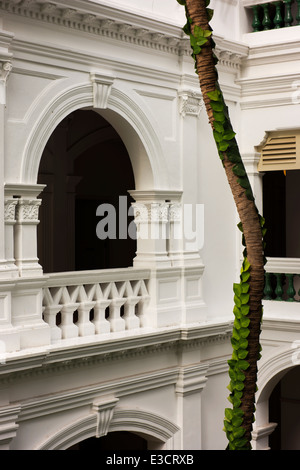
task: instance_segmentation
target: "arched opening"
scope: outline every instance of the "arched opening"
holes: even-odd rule
[[[91,451],[96,450],[112,451],[141,450],[147,450],[148,448],[147,440],[140,436],[134,433],[125,431],[117,431],[115,432],[111,432],[104,436],[99,438],[93,437],[84,440],[68,448],[67,450],[87,450]]]
[[[269,446],[271,450],[300,450],[300,367],[297,366],[287,372],[275,386],[269,398],[269,422],[277,423],[277,426],[269,438]]]
[[[266,171],[263,177],[263,213],[266,220],[267,229],[266,238],[266,257],[275,257],[300,258],[300,246],[299,242],[300,234],[300,225],[298,219],[298,203],[300,195],[300,170],[285,171]]]
[[[133,218],[128,213],[132,201],[127,190],[135,189],[135,182],[131,162],[126,148],[117,132],[101,115],[92,110],[84,109],[75,111],[62,120],[50,137],[44,150],[39,166],[38,183],[47,185],[41,196],[40,221],[38,228],[38,256],[44,272],[57,272],[126,267],[131,266],[136,250],[136,240],[128,235],[127,229]],[[102,235],[96,232],[96,227],[100,220],[103,220]],[[103,208],[98,216],[96,212],[99,207]],[[107,207],[112,208],[108,215]]]

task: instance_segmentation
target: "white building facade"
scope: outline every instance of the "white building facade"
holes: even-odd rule
[[[0,448],[4,450],[51,450],[84,449],[87,444],[99,449],[224,450],[227,444],[223,426],[224,409],[228,406],[228,360],[231,355],[233,284],[240,274],[241,248],[236,211],[209,126],[187,38],[181,29],[185,22],[184,8],[174,0],[156,1],[118,0],[70,0],[49,2],[42,0],[0,0],[0,348]],[[263,11],[258,0],[211,0],[215,13],[213,23],[221,84],[260,211],[284,215],[284,239],[270,251],[262,339],[263,353],[259,368],[256,421],[253,434],[253,449],[299,448],[300,423],[298,350],[300,338],[298,224],[293,205],[297,198],[297,154],[295,168],[285,167],[259,169],[261,147],[271,135],[298,135],[300,98],[298,2],[292,3],[290,24],[274,24],[275,6]],[[278,200],[286,202],[273,208],[266,198],[276,176],[285,174]],[[251,31],[255,17],[266,25],[267,12],[273,21],[267,30]],[[283,16],[288,2],[278,2]],[[265,175],[271,175],[267,186]]]

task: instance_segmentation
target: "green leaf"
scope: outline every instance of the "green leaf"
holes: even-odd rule
[[[243,328],[247,328],[248,327],[250,323],[250,319],[246,317],[242,317],[240,320],[240,323]]]
[[[224,113],[220,112],[213,112],[214,119],[217,121],[222,123],[225,122],[225,117]]]
[[[247,357],[248,353],[248,351],[246,350],[239,350],[237,353],[239,359],[245,359]]]
[[[248,343],[247,339],[243,338],[241,338],[238,344],[240,350],[241,349],[247,349],[248,345]]]
[[[231,421],[233,416],[233,412],[232,409],[228,408],[226,408],[225,411],[225,418],[229,421]]]
[[[249,291],[249,287],[250,287],[248,283],[244,282],[242,282],[241,285],[241,293],[245,294],[246,293]]]
[[[222,134],[218,132],[215,130],[214,129],[213,133],[215,141],[218,143],[222,141]]]
[[[233,286],[233,290],[235,294],[239,297],[240,296],[242,292],[241,285],[237,283],[234,283]]]
[[[238,180],[238,182],[242,188],[246,189],[250,188],[250,184],[248,178],[246,177],[240,177]]]
[[[249,270],[251,266],[247,258],[246,257],[243,261],[242,268],[244,273],[245,272]]]
[[[233,430],[233,435],[235,439],[239,439],[239,438],[243,437],[243,436],[245,433],[245,429],[241,427],[237,428],[239,429]]]
[[[222,151],[226,151],[229,146],[230,145],[226,142],[222,141],[219,145],[219,150]]]
[[[237,364],[237,367],[238,365],[239,369],[244,370],[248,369],[248,368],[250,364],[245,360],[239,360]]]
[[[239,331],[240,337],[244,339],[248,337],[250,332],[251,331],[247,328],[241,328]]]
[[[221,93],[218,89],[216,89],[210,92],[207,92],[207,96],[211,99],[209,100],[216,101],[220,101]]]
[[[234,131],[227,131],[223,134],[225,135],[223,136],[225,140],[232,140],[236,134]]]
[[[240,341],[241,338],[237,330],[234,328],[232,332],[232,338],[238,341]]]
[[[210,105],[213,110],[214,111],[221,112],[224,108],[224,106],[222,102],[216,101],[212,101],[211,100]]]
[[[237,428],[240,427],[243,422],[243,419],[240,417],[234,417],[232,420],[232,425]]]
[[[229,421],[225,420],[224,421],[224,426],[226,431],[231,432],[233,430],[233,426],[232,425]]]
[[[241,310],[241,314],[244,316],[248,315],[248,314],[250,310],[250,306],[248,305],[242,305],[240,309]]]
[[[234,389],[240,391],[244,389],[244,383],[239,381],[238,381],[234,383]]]
[[[234,298],[234,302],[237,307],[240,308],[242,304],[241,299],[235,295]]]
[[[186,0],[177,0],[177,2],[181,5],[185,6],[186,4]]]
[[[242,164],[243,163],[238,163],[233,167],[233,171],[236,176],[238,176],[242,177],[246,175],[246,172]]]
[[[246,293],[242,293],[240,297],[241,303],[244,304],[248,304],[250,296],[250,295]]]
[[[220,122],[214,121],[213,123],[214,129],[218,132],[222,134],[224,132],[224,128],[222,124]],[[214,103],[216,103],[215,101]]]
[[[250,277],[250,273],[249,271],[247,272],[242,272],[241,275],[241,280],[242,282],[246,282]]]
[[[238,381],[243,381],[245,380],[245,376],[242,372],[238,372],[236,376]]]

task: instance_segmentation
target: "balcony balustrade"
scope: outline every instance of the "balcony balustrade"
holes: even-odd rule
[[[267,300],[271,300],[291,302],[300,302],[300,265],[299,260],[289,259],[278,259],[274,258],[269,260],[266,266],[265,280],[264,299]]]
[[[83,272],[50,274],[43,290],[43,319],[51,327],[51,339],[52,343],[65,339],[108,334],[121,331],[139,329],[147,326],[147,319],[146,308],[149,302],[148,282],[150,277],[150,271],[141,269],[128,268]]]
[[[300,24],[300,0],[284,0],[268,2],[259,0],[244,0],[244,6],[250,9],[252,13],[251,17],[253,32],[264,31],[294,26]]]

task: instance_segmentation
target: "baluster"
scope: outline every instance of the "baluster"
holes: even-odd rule
[[[137,296],[132,296],[127,298],[124,307],[124,314],[123,318],[125,321],[126,329],[132,329],[139,328],[140,326],[140,322],[139,318],[135,315],[135,307],[139,301],[139,297]]]
[[[300,23],[300,0],[296,0],[297,4],[297,12],[296,17],[297,25],[299,25]]]
[[[286,274],[287,280],[288,280],[288,284],[287,293],[288,297],[287,301],[293,302],[294,301],[294,297],[296,293],[295,289],[294,288],[294,274]]]
[[[285,7],[285,18],[284,16],[285,27],[288,27],[292,25],[293,19],[291,10],[291,6],[292,0],[283,0]]]
[[[111,303],[109,307],[109,320],[112,332],[124,331],[125,329],[125,320],[121,317],[121,313],[120,310],[122,306],[125,302],[127,300],[122,298],[118,298],[116,299],[112,299]]]
[[[265,279],[264,296],[265,300],[272,300],[273,296],[272,298],[273,291],[271,282],[272,274],[273,273],[266,272],[265,275]]]
[[[74,324],[73,319],[73,315],[74,313],[77,309],[79,304],[77,303],[70,303],[63,305],[63,306],[61,310],[61,322],[60,327],[62,331],[62,339],[77,337],[78,335],[78,329],[77,325]]]
[[[282,274],[280,273],[275,273],[277,283],[276,284],[275,293],[276,295],[276,299],[274,300],[281,301],[282,301],[283,290],[282,283]]]
[[[108,320],[106,320],[105,316],[105,312],[106,308],[110,305],[111,301],[112,300],[106,299],[108,300],[105,299],[101,300],[97,300],[94,307],[94,318],[92,322],[95,326],[95,330],[96,334],[102,334],[109,333],[110,331],[110,324]]]
[[[267,2],[266,4],[262,4],[262,7],[264,12],[263,21],[262,19],[263,30],[270,30],[272,26],[272,22],[269,13],[269,5]]]
[[[56,316],[58,312],[59,314],[61,307],[61,305],[51,305],[53,306],[49,306],[45,307],[43,314],[44,320],[50,327],[51,335],[51,342],[56,342],[60,340],[62,336],[62,334],[61,330],[56,324]]]
[[[283,20],[281,12],[282,1],[277,1],[272,3],[274,4],[276,9],[274,18],[273,22],[275,26],[274,25],[274,29],[278,29],[282,27],[283,25]]]
[[[252,5],[253,15],[253,20],[252,24],[253,32],[257,32],[261,30],[261,22],[259,18],[259,12],[260,6],[258,5],[254,5],[253,7]]]
[[[78,311],[78,318],[77,325],[79,329],[79,335],[81,336],[85,336],[94,335],[95,333],[95,326],[90,320],[90,312],[94,306],[95,302],[88,301],[84,301],[79,304]]]

